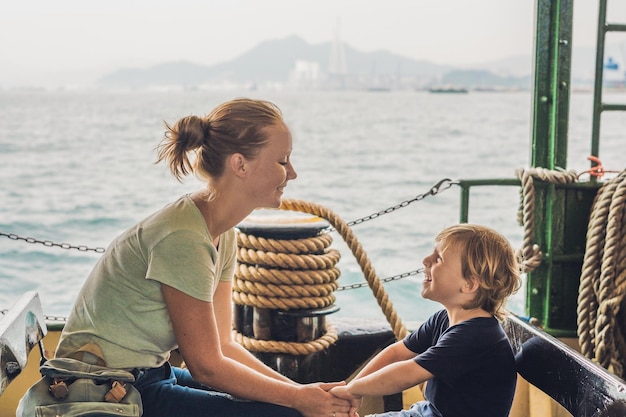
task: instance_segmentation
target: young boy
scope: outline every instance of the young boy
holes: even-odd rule
[[[422,296],[442,304],[444,308],[433,315],[412,334],[388,347],[372,359],[348,385],[333,388],[331,393],[352,401],[351,415],[355,416],[363,396],[394,394],[426,381],[425,401],[420,401],[407,410],[375,415],[389,417],[508,417],[516,385],[516,370],[513,351],[498,320],[504,316],[503,307],[507,297],[519,288],[520,282],[518,265],[514,251],[506,238],[489,228],[476,225],[460,224],[443,229],[436,238],[434,252],[422,260],[425,267]]]

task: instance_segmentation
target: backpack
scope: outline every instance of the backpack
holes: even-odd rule
[[[16,417],[106,417],[110,416],[139,417],[144,413],[139,392],[132,384],[135,380],[134,375],[127,371],[109,368],[102,366],[89,364],[72,358],[57,358],[48,360],[39,368],[43,377],[29,388],[19,402],[16,413]]]

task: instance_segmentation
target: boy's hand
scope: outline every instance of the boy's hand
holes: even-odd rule
[[[362,405],[362,397],[357,395],[352,394],[349,389],[349,385],[345,385],[343,386],[337,386],[331,389],[330,393],[340,398],[350,401],[351,407],[350,406],[349,417],[359,417],[357,412],[358,408]]]
[[[334,382],[332,383],[312,383],[299,386],[300,393],[296,396],[297,402],[293,407],[297,409],[305,417],[327,417],[331,416],[340,417],[351,417],[352,404],[350,400],[338,397],[330,392],[337,386],[345,385],[345,382]]]

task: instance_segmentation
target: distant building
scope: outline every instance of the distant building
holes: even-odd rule
[[[348,72],[346,59],[343,44],[340,37],[339,30],[339,23],[338,23],[333,40],[331,47],[330,55],[329,60],[329,66],[328,71],[331,76],[345,76]]]
[[[331,46],[328,71],[329,77],[326,87],[332,89],[346,89],[346,82],[348,74],[347,63],[343,43],[340,37],[340,24],[338,20],[337,25]]]
[[[289,85],[294,88],[299,89],[316,89],[319,87],[319,83],[321,79],[321,72],[319,62],[300,60],[296,60],[294,67],[290,72],[289,79]]]

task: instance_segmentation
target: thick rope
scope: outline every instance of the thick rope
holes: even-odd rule
[[[233,299],[237,304],[263,308],[283,310],[321,308],[331,305],[336,301],[333,293],[337,288],[337,281],[341,272],[334,266],[340,258],[339,251],[328,248],[332,242],[332,238],[327,234],[305,239],[287,240],[277,240],[258,237],[238,232],[238,265],[233,283]],[[284,200],[280,209],[307,213],[326,219],[342,236],[354,254],[398,340],[406,336],[407,330],[401,322],[361,246],[346,223],[328,209],[312,203],[294,200]],[[236,331],[233,332],[235,340],[249,350],[255,352],[272,352],[302,355],[316,352],[327,348],[337,340],[337,334],[333,326],[327,326],[326,333],[314,341],[305,343],[261,340],[247,337]]]
[[[558,184],[572,183],[577,180],[577,174],[573,171],[551,170],[539,167],[533,168],[519,169],[515,172],[522,182],[521,193],[521,207],[518,216],[518,221],[524,228],[523,248],[518,252],[522,272],[529,272],[534,270],[540,265],[543,256],[540,247],[534,242],[535,224],[535,201],[534,180]]]
[[[325,234],[303,239],[282,240],[259,237],[240,232],[237,235],[239,249],[237,255],[238,265],[233,283],[233,299],[237,304],[263,308],[287,310],[321,308],[332,305],[335,301],[334,291],[338,288],[336,281],[340,274],[339,270],[335,267],[340,258],[340,252],[334,249],[328,249],[333,239]]]
[[[626,377],[626,330],[622,324],[626,319],[626,212],[626,170],[613,180],[608,181],[599,190],[594,201],[587,230],[586,245],[578,297],[578,333],[581,353],[622,378]],[[534,242],[534,215],[535,203],[534,180],[561,184],[574,182],[578,179],[575,172],[553,171],[542,168],[530,168],[516,171],[522,183],[521,194],[520,222],[524,227],[523,246],[519,253],[523,272],[531,272],[541,263],[542,254],[540,248]]]
[[[238,264],[233,282],[233,301],[238,304],[264,309],[289,311],[287,310],[319,309],[332,305],[336,299],[334,293],[338,286],[336,282],[340,275],[339,269],[335,266],[341,257],[339,251],[329,248],[333,238],[326,234],[301,239],[283,240],[266,238],[247,234],[240,231],[237,235],[239,249],[237,255]],[[303,355],[317,352],[327,348],[335,342],[338,337],[334,328],[327,326],[324,334],[315,340],[306,342],[291,342],[267,340],[261,340],[245,336],[234,329],[233,333],[234,339],[250,351],[284,353],[295,355]]]
[[[294,355],[305,355],[321,351],[329,347],[336,342],[338,338],[336,330],[331,324],[327,324],[326,333],[322,336],[314,341],[301,343],[302,342],[293,342],[273,341],[259,340],[247,337],[234,330],[232,335],[236,341],[248,350],[253,352],[272,353],[282,353]]]
[[[236,276],[247,281],[258,282],[266,282],[271,284],[298,285],[302,286],[307,285],[314,285],[334,282],[340,275],[340,271],[334,267],[327,270],[299,271],[301,270],[288,271],[277,269],[268,269],[261,267],[239,264],[237,267]]]
[[[287,240],[268,239],[242,233],[237,234],[239,248],[240,247],[256,250],[270,251],[282,253],[297,254],[322,253],[332,242],[332,237],[328,234],[323,234],[305,239]]]
[[[280,268],[298,270],[323,270],[331,268],[337,263],[340,257],[339,251],[333,249],[325,253],[312,255],[304,254],[300,254],[296,255],[270,252],[258,251],[244,248],[240,248],[237,257],[239,261],[248,264],[254,264],[271,268]]]
[[[577,312],[579,343],[581,351],[587,358],[592,358],[596,346],[594,329],[597,318],[598,301],[596,296],[598,292],[601,260],[603,256],[606,231],[606,222],[608,215],[609,204],[605,203],[606,197],[610,200],[615,188],[616,182],[608,182],[598,190],[593,203],[586,235],[586,245],[579,287],[579,291],[577,304],[578,308]]]
[[[367,255],[346,222],[330,210],[317,204],[298,200],[283,200],[280,208],[286,210],[297,211],[311,214],[326,219],[332,225],[345,241],[355,257],[365,277],[396,337],[399,340],[405,337],[407,333],[406,328],[398,316],[379,278],[375,272]]]
[[[581,276],[578,303],[578,325],[579,343],[583,354],[620,377],[626,377],[626,359],[624,355],[626,349],[626,283],[626,170],[617,177],[605,183],[598,192],[594,200],[587,233],[587,243]]]

